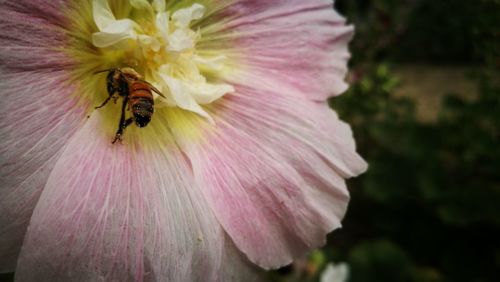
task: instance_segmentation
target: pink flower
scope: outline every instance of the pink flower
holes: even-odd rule
[[[332,0],[201,0],[197,1],[131,0],[57,1],[19,0],[0,2],[0,87],[1,91],[0,130],[0,272],[16,271],[16,280],[25,281],[248,281],[256,275],[258,268],[271,269],[288,264],[296,257],[324,244],[326,234],[339,227],[349,198],[344,179],[361,174],[367,165],[357,154],[349,126],[340,121],[324,102],[330,95],[338,95],[347,88],[343,80],[349,55],[347,45],[353,31],[332,8]],[[107,98],[105,73],[93,74],[99,69],[131,67],[164,94],[165,98],[154,94],[155,112],[148,126],[140,128],[133,124],[126,128],[122,144],[111,144],[118,125],[123,98],[98,110],[93,109]]]

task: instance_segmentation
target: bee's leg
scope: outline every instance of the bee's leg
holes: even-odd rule
[[[118,99],[113,97],[115,96],[114,95],[110,95],[100,106],[95,107],[95,109],[98,109],[104,106],[108,103],[111,98],[114,98],[115,104],[116,103],[116,99]]]
[[[113,145],[116,141],[120,141],[121,142],[123,134],[123,132],[127,126],[129,126],[134,120],[134,118],[132,117],[128,119],[124,121],[124,122],[120,127],[117,132],[113,141],[112,142]]]
[[[126,97],[123,102],[122,106],[121,115],[120,119],[119,126],[114,139],[112,142],[113,145],[116,141],[121,141],[124,129],[133,122],[134,118],[132,117],[126,120],[125,119],[125,109],[128,102],[128,97]]]

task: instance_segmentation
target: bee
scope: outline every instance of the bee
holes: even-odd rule
[[[107,87],[107,91],[109,95],[103,103],[94,109],[103,108],[112,98],[115,104],[119,97],[124,97],[121,109],[121,115],[116,134],[112,142],[113,144],[117,141],[121,141],[125,129],[134,122],[139,127],[145,127],[149,123],[154,112],[154,100],[152,92],[156,93],[163,97],[165,97],[161,92],[148,82],[143,79],[141,75],[131,68],[127,67],[123,68],[114,68],[98,71],[93,74],[108,72],[106,80]],[[132,111],[132,117],[126,118],[126,110]]]

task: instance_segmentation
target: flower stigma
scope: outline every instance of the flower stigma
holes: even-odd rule
[[[201,70],[217,71],[221,69],[226,58],[222,55],[211,57],[201,56],[196,49],[196,43],[201,37],[199,30],[193,30],[191,26],[193,22],[202,18],[205,12],[205,6],[195,3],[188,7],[176,10],[172,13],[166,10],[165,0],[155,0],[151,3],[146,0],[130,0],[131,10],[129,14],[130,18],[116,18],[107,0],[93,0],[93,19],[99,31],[92,34],[91,39],[92,44],[110,57],[118,58],[115,67],[129,67],[133,68],[143,75],[144,79],[153,85],[162,92],[165,98],[153,93],[157,107],[167,106],[180,108],[197,114],[205,118],[213,124],[213,120],[207,112],[200,106],[212,103],[226,94],[234,92],[234,88],[230,84],[209,82]]]

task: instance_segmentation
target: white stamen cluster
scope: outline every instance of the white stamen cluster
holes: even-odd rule
[[[93,0],[93,17],[99,31],[92,34],[92,42],[96,47],[123,51],[125,60],[120,64],[131,67],[140,66],[146,79],[155,85],[167,98],[163,98],[155,94],[155,99],[169,106],[176,106],[196,113],[212,121],[211,116],[199,105],[211,103],[226,94],[234,91],[233,87],[227,84],[219,84],[209,83],[200,71],[200,66],[216,70],[221,68],[225,56],[220,56],[208,58],[198,55],[196,51],[196,42],[200,37],[200,33],[191,29],[191,23],[202,18],[205,12],[205,7],[199,4],[194,4],[190,7],[178,10],[171,14],[166,9],[165,0],[153,0],[151,4],[146,0],[130,0],[130,4],[136,13],[142,15],[139,21],[128,18],[116,19],[109,5],[107,0]]]

